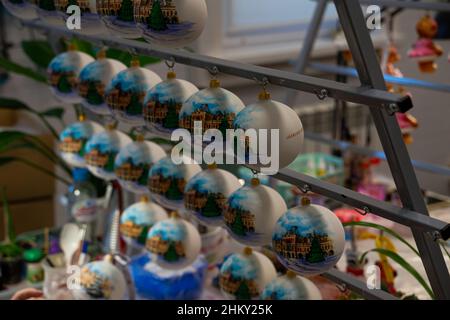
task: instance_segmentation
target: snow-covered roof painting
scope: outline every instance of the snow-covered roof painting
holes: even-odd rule
[[[86,152],[88,153],[94,149],[95,149],[102,153],[114,152],[118,152],[119,150],[119,140],[113,135],[108,132],[104,131],[94,135],[88,141],[86,145]]]
[[[164,103],[170,100],[174,100],[177,103],[183,103],[187,98],[187,92],[182,85],[180,81],[176,79],[171,79],[173,80],[168,80],[161,82],[152,88],[147,94],[145,98],[144,103],[145,104],[153,100],[157,100],[162,103]]]
[[[59,137],[61,141],[69,137],[78,140],[89,138],[92,134],[92,129],[90,125],[89,125],[85,122],[75,122],[67,127],[61,132]]]
[[[76,68],[77,70],[78,61],[74,61],[74,58],[75,59],[79,60],[79,56],[71,54],[71,52],[69,51],[58,55],[54,58],[51,61],[48,68],[49,72],[73,72],[77,71]]]
[[[104,73],[105,73],[107,64],[103,63],[102,60],[97,60],[90,63],[83,68],[80,73],[79,77],[81,81],[101,81]]]
[[[233,208],[240,208],[251,211],[257,210],[258,206],[258,199],[257,194],[252,187],[242,187],[236,191],[230,196],[228,200],[228,204]]]
[[[251,257],[245,256],[242,254],[232,254],[223,264],[220,270],[221,273],[230,273],[234,279],[249,279],[249,280],[257,278],[258,272],[257,266]]]
[[[187,233],[185,225],[181,221],[177,221],[173,219],[165,220],[159,222],[152,227],[149,231],[147,238],[151,238],[155,236],[159,236],[162,240],[167,241],[184,241]]]
[[[149,176],[153,176],[160,175],[164,177],[165,178],[175,178],[180,179],[184,178],[184,169],[183,171],[184,166],[182,165],[178,165],[174,164],[171,158],[172,157],[165,157],[154,164],[150,171]]]
[[[143,143],[139,142],[133,142],[128,144],[123,148],[120,151],[115,160],[115,166],[120,166],[127,162],[131,159],[132,164],[135,166],[143,165],[147,164],[151,164],[150,156],[148,150]]]
[[[256,103],[252,105],[248,106],[238,113],[234,121],[234,126],[238,128],[247,129],[252,127],[254,123],[257,123],[258,113],[262,113],[263,110],[260,105],[259,107]]]
[[[153,225],[155,222],[154,216],[147,206],[144,206],[140,203],[136,203],[125,210],[122,215],[120,220],[122,224],[126,222],[130,221],[137,225],[146,226]]]
[[[145,81],[145,77],[141,71],[133,69],[128,69],[121,71],[114,76],[112,80],[108,86],[107,91],[114,89],[112,88],[117,88],[124,92],[134,92],[138,93],[141,92],[145,92],[150,89],[147,81]]]
[[[219,193],[221,190],[220,182],[219,184],[211,175],[207,174],[208,171],[202,171],[196,175],[190,180],[188,182],[185,188],[185,192],[186,192],[193,189],[201,193]]]
[[[267,299],[274,298],[277,300],[292,300],[307,299],[307,288],[299,281],[289,281],[286,277],[282,277],[274,280],[267,285],[264,289],[261,295],[261,299],[265,300]]]

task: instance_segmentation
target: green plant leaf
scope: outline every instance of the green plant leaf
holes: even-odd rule
[[[109,58],[114,59],[120,61],[125,64],[125,65],[130,66],[133,56],[129,53],[125,51],[119,50],[120,49],[109,48],[106,52],[106,56]],[[145,66],[145,65],[157,63],[161,61],[160,59],[153,57],[140,55],[139,57],[138,55],[139,61],[141,66]]]
[[[95,57],[95,52],[93,47],[91,43],[90,42],[75,38],[74,37],[71,41],[71,45],[72,43],[77,49],[79,51],[83,52],[92,56],[93,57]]]
[[[448,250],[447,249],[445,241],[441,240],[439,242],[442,248],[448,257],[450,258],[450,254]]]
[[[366,256],[371,252],[375,252],[379,253],[388,257],[394,261],[398,264],[414,277],[422,286],[425,289],[432,299],[434,299],[434,295],[432,290],[428,284],[425,280],[415,268],[399,255],[397,253],[390,250],[379,248],[374,248],[363,253],[360,259],[360,262],[365,261]]]
[[[4,223],[5,228],[4,232],[6,239],[4,240],[8,243],[14,243],[16,238],[15,233],[12,217],[7,199],[6,192],[6,187],[2,187],[2,193],[3,213],[5,218]]]
[[[43,83],[47,83],[47,77],[37,72],[30,68],[24,67],[9,60],[5,58],[1,57],[0,58],[0,67],[9,72],[18,74],[32,79],[39,82]]]
[[[51,61],[55,56],[55,54],[49,43],[47,41],[35,40],[31,40],[27,41],[22,41],[21,45],[23,50],[29,59],[36,64],[40,68],[46,69]]]
[[[20,110],[25,110],[34,113],[34,110],[32,109],[22,102],[18,100],[0,97],[0,109]]]
[[[56,107],[43,111],[44,112],[39,112],[40,115],[46,117],[51,117],[56,118],[60,120],[62,120],[63,117],[65,112],[65,109],[60,107]]]
[[[0,255],[3,257],[7,257],[14,258],[23,254],[23,250],[21,247],[14,243],[3,243],[5,244],[0,244]]]
[[[380,230],[392,236],[400,241],[408,247],[415,253],[419,256],[421,256],[420,255],[416,248],[413,247],[409,242],[396,232],[393,230],[384,226],[374,223],[362,221],[356,222],[358,221],[353,221],[351,222],[343,223],[343,226],[353,226],[368,227]]]

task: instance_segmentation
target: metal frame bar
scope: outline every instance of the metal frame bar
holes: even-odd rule
[[[360,3],[366,5],[373,5],[384,6],[394,8],[400,8],[411,9],[422,10],[439,11],[443,12],[450,11],[450,4],[445,3],[433,2],[421,2],[416,0],[414,1],[409,1],[387,0],[359,0]]]
[[[405,145],[402,138],[400,129],[396,119],[383,110],[378,109],[368,104],[392,173],[396,186],[404,207],[418,212],[426,216],[429,215]],[[368,31],[365,25],[364,17],[358,0],[334,0],[338,15],[356,66],[362,84],[380,90],[386,90],[386,84]],[[414,228],[412,231],[433,291],[437,299],[450,299],[450,277],[439,245],[427,234]]]

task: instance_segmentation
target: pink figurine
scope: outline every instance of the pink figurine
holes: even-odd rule
[[[396,117],[400,127],[403,137],[405,144],[411,144],[413,141],[412,134],[411,136],[412,131],[418,127],[418,122],[416,118],[409,114],[405,113],[396,113]]]
[[[437,68],[437,64],[435,62],[436,58],[437,58],[443,54],[442,48],[438,45],[434,43],[432,39],[436,36],[438,30],[438,26],[436,21],[428,15],[426,15],[417,23],[416,28],[419,38],[416,42],[413,47],[408,53],[408,57],[418,60],[419,67],[422,72],[426,73],[430,73],[434,72]]]

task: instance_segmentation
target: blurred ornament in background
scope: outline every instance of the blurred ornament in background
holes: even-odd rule
[[[36,11],[36,7],[31,0],[2,0],[2,3],[6,10],[12,15],[20,19],[25,20],[33,20],[38,18],[38,15]]]
[[[266,285],[261,295],[261,300],[322,300],[322,297],[320,291],[314,283],[308,279],[297,275],[293,271],[288,270],[286,274],[278,277]]]
[[[74,15],[75,11],[67,11],[70,6],[77,6],[80,10],[80,28],[73,29],[73,31],[79,33],[87,35],[105,34],[105,36],[108,32],[100,16],[97,12],[97,5],[100,1],[80,0],[54,0],[55,5],[56,9],[60,12],[64,20],[68,21],[69,16],[70,17]]]
[[[39,19],[45,23],[52,26],[60,26],[58,27],[66,26],[65,19],[65,14],[57,9],[59,0],[35,0],[31,1],[36,3],[36,9]]]
[[[137,18],[146,11],[137,11],[138,6],[141,1],[128,0],[113,1],[105,0],[97,0],[97,13],[101,16],[103,21],[107,28],[113,36],[129,39],[136,39],[140,37],[142,32],[137,26],[135,22],[135,14]],[[148,6],[151,5],[152,1],[142,1],[148,4]]]

